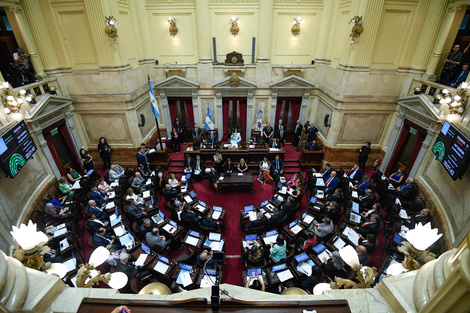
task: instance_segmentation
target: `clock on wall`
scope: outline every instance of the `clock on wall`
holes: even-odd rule
[[[225,65],[243,65],[244,63],[243,57],[242,54],[235,51],[231,52],[226,55]]]

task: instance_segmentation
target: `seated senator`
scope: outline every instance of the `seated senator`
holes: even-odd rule
[[[132,188],[128,188],[126,192],[126,200],[134,199],[136,201],[136,205],[139,206],[143,205],[144,204],[144,200],[140,195],[136,194]]]
[[[135,176],[132,181],[131,186],[133,188],[137,190],[141,190],[141,189],[145,184],[145,180],[142,176],[140,172],[135,172]]]
[[[112,164],[110,169],[109,172],[109,180],[110,182],[119,181],[119,179],[125,172],[125,171],[121,166],[114,164]]]
[[[244,256],[247,262],[247,265],[254,268],[261,267],[265,264],[264,259],[264,250],[257,240],[255,240],[253,245],[249,249],[248,247],[244,248]]]
[[[361,181],[362,181],[364,174],[363,170],[360,168],[358,163],[354,163],[353,167],[352,167],[348,176],[350,180],[353,184],[357,184]]]
[[[295,173],[292,178],[291,178],[287,184],[288,187],[292,188],[296,188],[298,182],[300,182],[300,177],[299,173]]]
[[[57,221],[66,214],[67,210],[66,208],[57,207],[55,206],[51,203],[46,203],[44,211],[45,213],[45,218],[46,224],[51,224]]]
[[[171,239],[167,240],[166,240],[165,236],[159,234],[159,230],[156,226],[152,231],[147,233],[145,237],[145,240],[147,244],[150,248],[156,248],[161,249],[167,244],[171,244]]]
[[[283,175],[284,173],[284,166],[283,162],[280,158],[277,154],[271,165],[270,172],[271,177],[277,178],[278,177]]]
[[[98,205],[106,204],[110,201],[109,200],[106,194],[100,191],[96,185],[93,185],[91,189],[90,196]]]
[[[111,236],[106,234],[106,228],[102,227],[98,229],[94,235],[92,240],[94,245],[98,247],[101,246],[106,247],[110,244],[112,244],[115,249],[118,249],[120,246],[120,244],[116,242],[115,244],[115,236]]]
[[[168,184],[173,188],[177,188],[181,187],[181,183],[178,181],[173,173],[170,173],[169,176],[168,180]]]
[[[409,177],[405,180],[405,184],[403,184],[399,187],[397,187],[395,191],[396,191],[397,196],[401,197],[402,196],[408,196],[412,194],[414,190],[413,182],[413,178]]]
[[[75,193],[73,192],[75,191],[71,190],[72,186],[67,180],[68,179],[64,176],[59,179],[59,183],[58,188],[60,192],[64,195],[72,195]]]
[[[188,204],[186,204],[183,206],[183,210],[181,213],[181,218],[191,221],[191,222],[196,224],[200,222],[202,219],[201,217],[192,210],[190,209]]]
[[[257,229],[262,227],[266,225],[267,221],[264,216],[261,212],[258,212],[256,216],[258,217],[255,220],[247,222],[245,225],[245,230],[248,231],[253,228]]]
[[[286,258],[286,246],[287,244],[282,234],[279,234],[276,239],[276,243],[271,242],[270,245],[270,252],[269,256],[276,262],[280,262],[281,260]]]
[[[272,211],[272,215],[271,216],[267,221],[268,226],[270,227],[274,227],[278,221],[279,222],[281,220],[285,217],[285,213],[281,210],[280,210],[276,207],[274,207]]]
[[[115,190],[111,187],[109,185],[103,178],[100,178],[98,181],[98,188],[102,193],[107,194],[107,193],[112,191]]]
[[[268,181],[273,181],[273,179],[270,175],[269,173],[271,165],[267,159],[267,157],[264,157],[262,161],[260,163],[260,171],[262,175],[263,173],[263,183],[265,186]],[[260,182],[262,181],[259,178]]]
[[[235,167],[234,163],[232,162],[230,158],[227,158],[227,162],[224,164],[224,168],[225,172],[230,173],[232,173]]]
[[[239,145],[241,138],[240,134],[236,128],[234,128],[230,138],[230,144],[233,145]]]
[[[108,221],[96,218],[95,214],[88,212],[86,216],[87,220],[87,226],[91,229],[93,233],[96,233],[97,230],[104,227],[105,228],[107,233],[110,233],[112,230],[111,226],[110,226]]]
[[[237,168],[239,173],[245,173],[243,174],[247,173],[248,169],[248,167],[244,159],[245,158],[241,158]]]
[[[268,146],[269,148],[273,148],[280,149],[280,145],[278,140],[277,138],[274,138],[269,142]]]
[[[77,171],[70,167],[67,167],[66,170],[66,174],[68,181],[72,184],[76,181],[81,179],[82,177]]]
[[[154,222],[149,218],[145,218],[139,228],[139,233],[143,239],[145,237],[147,233],[152,231],[155,226]]]
[[[341,257],[338,251],[333,251],[329,259],[324,258],[322,261],[323,261],[322,269],[323,273],[329,277],[334,280],[335,277],[344,277],[346,273],[345,269],[347,265],[346,265],[344,261]]]
[[[89,200],[88,203],[87,213],[91,213],[95,214],[96,217],[101,220],[108,220],[108,217],[105,211],[104,210],[105,206],[103,205],[100,207],[97,206],[95,201],[93,200]]]
[[[319,283],[325,282],[324,281],[324,275],[321,269],[318,265],[313,265],[311,269],[312,269],[312,272],[310,276],[305,280],[301,282],[301,287],[306,290],[313,292],[313,288]]]
[[[212,168],[211,166],[211,171],[208,176],[209,180],[209,182],[215,189],[217,192],[219,189],[219,184],[218,186],[219,178],[220,177],[218,173],[213,166]]]
[[[206,218],[201,220],[200,221],[201,226],[205,228],[205,229],[209,229],[210,231],[219,232],[220,230],[220,224],[216,221],[213,220],[212,215],[213,214],[208,214]]]
[[[365,236],[369,233],[375,234],[375,233],[380,227],[380,219],[379,215],[375,214],[371,214],[370,222],[363,223],[362,225],[354,227],[354,228],[360,235]]]
[[[339,181],[338,177],[337,176],[336,177],[337,173],[336,171],[332,171],[330,174],[330,175],[325,181],[325,193],[331,194],[332,193],[333,193],[335,188],[338,187]]]
[[[145,207],[138,208],[136,205],[136,201],[132,198],[131,197],[128,201],[127,211],[134,219],[142,217],[147,215],[147,213]]]
[[[400,186],[404,178],[404,174],[402,169],[400,167],[395,173],[391,174],[388,178],[389,182],[395,187]]]
[[[357,189],[358,194],[361,195],[365,194],[365,192],[366,190],[371,188],[371,183],[368,176],[367,175],[363,175],[362,181],[361,181],[355,186]]]

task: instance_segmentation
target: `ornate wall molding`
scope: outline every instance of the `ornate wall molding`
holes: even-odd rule
[[[177,3],[190,4],[194,4],[195,2],[195,0],[146,0],[146,4],[173,4]]]
[[[323,0],[274,0],[274,3],[277,4],[323,4]]]
[[[260,0],[210,0],[210,3],[221,4],[239,3],[256,3],[256,4],[260,2]]]

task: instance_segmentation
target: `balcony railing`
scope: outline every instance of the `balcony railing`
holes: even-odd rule
[[[41,97],[43,95],[52,93],[51,87],[55,87],[55,94],[62,96],[63,94],[57,81],[57,77],[50,77],[43,80],[30,84],[22,86],[15,88],[14,89],[15,94],[19,92],[22,89],[26,90],[27,93],[29,93],[33,94],[36,98],[37,99]]]
[[[426,95],[432,103],[439,107],[440,105],[436,100],[436,104],[434,96],[439,95],[437,94],[442,94],[442,90],[446,89],[450,91],[452,94],[456,94],[456,89],[451,87],[434,82],[425,80],[419,78],[415,78],[412,83],[408,91],[408,95],[412,95],[418,93]],[[419,93],[415,90],[418,87],[422,89]]]

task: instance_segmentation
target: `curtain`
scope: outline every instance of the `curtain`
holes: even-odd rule
[[[223,126],[222,133],[223,131],[223,136],[222,140],[225,141],[229,140],[228,139],[228,133],[229,115],[229,102],[230,100],[226,98],[223,98]]]
[[[293,98],[291,102],[292,117],[294,126],[299,118],[300,110],[301,106],[301,102],[302,98]]]
[[[72,154],[72,163],[74,164],[74,168],[79,172],[84,172],[81,162],[79,159],[77,151],[75,149],[74,145],[67,128],[66,124],[64,122],[58,129],[60,133],[64,138]]]
[[[190,123],[190,124],[189,128],[192,129],[195,122],[194,119],[194,114],[193,110],[192,99],[185,99],[184,102],[188,119]],[[201,125],[198,125],[198,127],[201,127]]]
[[[419,132],[415,147],[408,163],[407,173],[405,174],[409,174],[413,166],[420,151],[422,147],[422,144],[425,139],[426,135],[426,133]]]
[[[244,140],[245,142],[244,136],[246,136],[246,130],[247,124],[246,126],[247,107],[247,103],[246,98],[238,100],[239,104],[240,121],[242,129],[240,134],[243,142]]]
[[[397,143],[391,159],[385,172],[387,177],[389,176],[393,165],[395,164],[399,155],[399,153],[406,139],[410,129],[410,127],[405,121],[405,123],[400,134],[400,136]]]
[[[283,104],[285,101],[286,100],[278,99],[276,109],[276,115],[275,119],[274,124],[277,124],[279,119],[280,119],[281,112],[282,106],[283,108]],[[274,127],[274,125],[271,126]]]
[[[52,155],[54,161],[56,165],[60,172],[61,176],[65,176],[65,172],[61,165],[61,163],[58,157],[58,156],[57,152],[53,144],[52,139],[50,133],[50,131],[43,131],[43,135],[46,141],[48,147]]]
[[[177,110],[175,100],[171,99],[172,100],[168,99],[168,105],[170,113],[170,114],[172,125],[171,129],[172,127],[173,129],[173,122],[174,122],[177,115]]]

